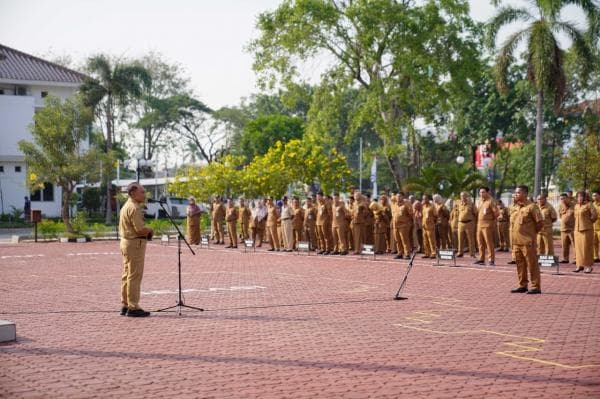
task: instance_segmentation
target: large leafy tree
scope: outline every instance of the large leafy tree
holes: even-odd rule
[[[403,133],[419,116],[429,117],[446,106],[449,91],[462,90],[471,71],[477,69],[477,50],[474,27],[468,15],[468,2],[461,0],[430,1],[420,2],[409,0],[352,1],[326,0],[286,0],[274,11],[261,14],[258,20],[259,37],[249,46],[255,55],[255,67],[266,84],[279,81],[285,84],[296,80],[302,62],[318,57],[332,61],[322,76],[330,83],[334,93],[342,93],[349,87],[358,86],[363,93],[365,101],[359,112],[354,114],[352,126],[358,127],[367,122],[373,125],[383,144],[382,151],[398,186],[409,173],[398,150],[410,153],[410,146],[398,147],[404,139]]]
[[[590,27],[594,27],[599,11],[598,5],[592,0],[532,0],[530,8],[519,8],[511,6],[501,6],[489,23],[490,41],[494,45],[499,30],[510,23],[519,22],[521,27],[509,36],[499,49],[496,64],[496,76],[498,88],[502,93],[507,91],[506,77],[509,66],[514,63],[519,45],[524,42],[526,47],[525,58],[527,69],[527,78],[536,92],[536,120],[534,196],[540,193],[542,181],[542,150],[544,126],[544,105],[548,98],[552,98],[556,111],[560,108],[565,94],[566,80],[564,65],[565,52],[559,42],[558,33],[564,33],[570,38],[574,51],[584,74],[594,66],[594,58],[590,43],[584,32],[570,22],[561,20],[560,13],[568,5],[575,5],[582,9],[588,19]],[[500,6],[501,0],[493,0],[496,6]]]
[[[278,141],[285,143],[293,139],[297,139],[302,138],[304,131],[304,124],[301,118],[289,116],[273,114],[275,115],[261,115],[248,123],[245,128],[241,137],[240,144],[240,149],[248,161],[251,161],[254,157],[266,154],[269,149]]]
[[[99,119],[105,125],[105,151],[110,157],[115,141],[115,128],[118,122],[119,111],[125,109],[132,99],[142,97],[143,87],[151,85],[151,76],[145,68],[138,64],[120,63],[103,54],[91,57],[87,61],[86,70],[90,76],[80,88],[85,104],[94,108]],[[106,205],[106,224],[112,223],[111,190],[112,162],[105,162],[105,175],[107,180]]]
[[[69,217],[69,203],[74,190],[77,183],[84,179],[89,182],[98,181],[101,155],[99,150],[93,147],[87,149],[88,138],[93,117],[93,111],[84,105],[79,97],[68,99],[63,102],[57,97],[49,96],[45,100],[45,106],[36,112],[34,116],[34,123],[30,126],[33,142],[23,140],[19,142],[19,148],[24,153],[28,168],[28,184],[30,188],[37,189],[45,182],[53,183],[62,188],[62,218],[68,231],[72,233],[73,229]]]

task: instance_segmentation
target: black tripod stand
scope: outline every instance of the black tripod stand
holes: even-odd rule
[[[417,251],[414,251],[409,262],[406,272],[399,289],[398,290],[394,298],[394,300],[404,300],[409,299],[406,297],[399,296],[401,291],[404,287],[407,280],[409,274],[413,266],[413,264]]]
[[[172,306],[157,310],[156,312],[166,311],[177,307],[177,312],[180,317],[181,315],[181,308],[183,307],[199,311],[204,311],[204,309],[192,306],[186,305],[183,300],[182,289],[181,264],[181,256],[182,252],[181,247],[181,241],[183,240],[189,249],[192,254],[195,255],[195,253],[181,232],[179,228],[172,218],[168,211],[164,208],[164,202],[159,202],[157,201],[168,218],[172,224],[175,228],[178,234],[177,241],[178,239],[178,299],[177,304]]]

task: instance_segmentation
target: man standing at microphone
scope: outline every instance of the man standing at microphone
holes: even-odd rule
[[[147,317],[151,313],[141,309],[139,305],[141,282],[143,274],[145,253],[147,241],[151,239],[154,231],[144,225],[143,212],[143,205],[145,201],[145,192],[144,188],[141,184],[134,182],[127,187],[127,191],[129,198],[121,210],[119,224],[119,233],[121,237],[120,248],[123,258],[123,270],[121,284],[121,290],[122,304],[121,315],[126,315],[130,317]]]

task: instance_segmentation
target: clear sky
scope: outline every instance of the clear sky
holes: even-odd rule
[[[76,63],[81,63],[87,56],[101,52],[113,55],[135,58],[152,51],[161,53],[168,62],[182,65],[191,79],[191,83],[199,98],[213,108],[238,104],[241,97],[246,97],[257,90],[252,66],[252,55],[245,51],[245,47],[257,33],[255,29],[256,16],[261,12],[275,9],[280,0],[37,0],[0,0],[0,43],[34,55],[70,56]],[[481,21],[486,20],[495,12],[488,0],[470,0],[472,18]],[[577,13],[569,13],[569,19],[579,20]],[[523,3],[514,0],[510,3]]]

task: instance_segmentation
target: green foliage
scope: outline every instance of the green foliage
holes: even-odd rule
[[[463,191],[469,191],[477,188],[483,185],[487,184],[487,180],[477,171],[465,165],[450,164],[442,166],[433,165],[423,169],[421,175],[417,177],[408,179],[402,190],[410,192],[417,192],[423,194],[431,194],[438,193],[444,197],[449,198],[455,198]]]
[[[153,228],[155,238],[163,234],[166,234],[174,230],[169,220],[161,219],[154,219],[152,220],[147,220],[146,223],[147,227]]]
[[[68,209],[71,196],[78,182],[85,179],[89,182],[94,182],[99,178],[100,162],[101,156],[98,150],[93,148],[85,150],[81,147],[88,137],[93,115],[91,109],[84,106],[80,97],[75,97],[68,99],[63,102],[57,97],[49,96],[45,98],[45,106],[37,111],[34,116],[34,122],[30,127],[33,141],[20,140],[19,149],[24,153],[28,168],[28,186],[33,191],[45,182],[52,182],[63,189],[62,208],[62,217],[68,231],[73,232],[69,219]]]
[[[38,223],[38,228],[40,233],[44,239],[48,239],[57,238],[65,232],[65,225],[61,222],[50,220],[44,220],[40,223]]]
[[[71,221],[71,224],[73,229],[72,233],[78,234],[79,235],[83,235],[87,230],[89,226],[88,227],[87,217],[85,213],[83,212],[77,212],[76,214]]]
[[[100,208],[101,204],[101,194],[99,189],[94,187],[87,187],[83,189],[81,201],[82,201],[82,207],[87,210],[90,214],[96,211]]]
[[[285,143],[291,140],[303,138],[304,130],[303,122],[300,118],[284,115],[260,115],[248,123],[245,128],[241,138],[241,151],[246,156],[247,162],[258,156],[264,155],[277,142]]]
[[[110,230],[109,226],[107,226],[103,223],[93,223],[90,227],[93,232],[94,237],[98,238],[101,237],[105,237]]]
[[[587,132],[576,137],[573,145],[564,156],[558,170],[558,176],[564,188],[573,188],[577,190],[591,188],[600,188],[600,131],[596,116],[595,129]]]
[[[16,221],[22,219],[23,219],[23,215],[24,211],[22,208],[18,208],[14,206],[11,205],[11,209],[10,216],[12,220]]]

